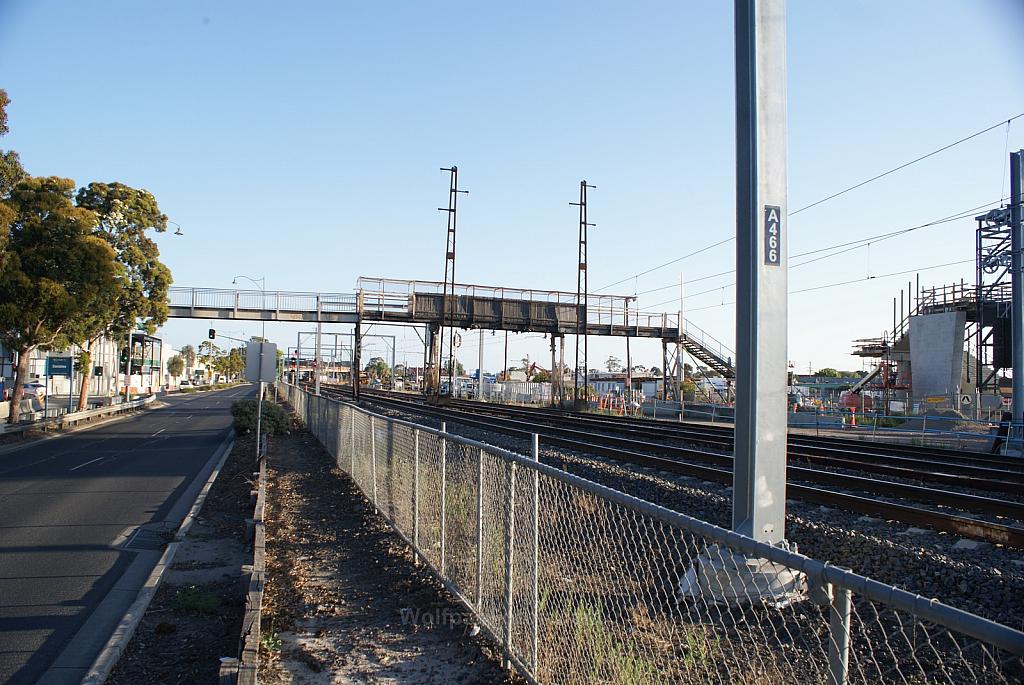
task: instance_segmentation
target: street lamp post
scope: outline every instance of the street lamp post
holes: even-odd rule
[[[261,316],[260,367],[262,370],[262,361],[263,345],[266,341],[265,334],[265,321],[262,315],[262,310],[265,305],[265,276],[258,279],[242,275],[236,275],[233,279],[232,284],[237,284],[237,280],[241,278],[249,281],[261,289]],[[259,380],[259,385],[257,409],[257,425],[256,458],[257,464],[261,456],[262,435],[261,432],[262,402],[264,391],[264,384],[262,380]]]

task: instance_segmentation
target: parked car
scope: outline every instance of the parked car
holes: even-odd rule
[[[189,386],[191,385],[191,381],[187,379],[183,379],[178,382],[179,387],[185,386]]]
[[[24,398],[30,398],[34,395],[40,402],[46,397],[46,385],[43,383],[32,381],[24,384]]]

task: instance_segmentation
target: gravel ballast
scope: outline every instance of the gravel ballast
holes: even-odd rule
[[[1024,629],[1024,553],[1020,550],[982,543],[972,550],[956,536],[793,500],[787,502],[787,538],[805,555],[853,570],[858,573],[955,606],[1018,629]],[[543,462],[654,503],[726,528],[731,527],[731,488],[719,483],[708,482],[566,449],[545,447],[541,438],[541,458]],[[531,449],[525,440],[448,421],[449,432],[527,455]],[[438,419],[366,403],[366,407],[383,414],[438,427]]]

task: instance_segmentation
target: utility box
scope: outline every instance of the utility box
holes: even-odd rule
[[[276,343],[256,342],[248,342],[246,350],[246,368],[245,379],[251,382],[273,383],[276,379],[277,359],[277,347]]]

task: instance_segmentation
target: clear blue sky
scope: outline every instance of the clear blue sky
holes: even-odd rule
[[[160,237],[162,253],[178,285],[229,287],[233,274],[266,275],[268,289],[351,291],[359,275],[441,280],[447,179],[437,168],[458,163],[462,185],[472,191],[460,209],[459,281],[547,289],[575,290],[576,195],[581,177],[592,182],[591,286],[598,288],[734,234],[732,2],[421,3],[75,2],[0,0],[0,85],[11,95],[10,132],[2,146],[18,150],[30,173],[71,177],[79,183],[116,180],[149,189],[186,235]],[[788,7],[790,209],[794,209],[1024,110],[1024,4],[1018,0],[826,2],[791,0]],[[941,155],[791,218],[791,255],[938,219],[1000,198],[1007,150],[1024,148],[1023,118]],[[789,357],[798,366],[858,368],[849,341],[891,328],[892,299],[914,274],[791,295]],[[973,258],[974,222],[966,218],[791,270],[791,290]],[[730,274],[687,285],[688,318],[729,343],[735,338]],[[734,264],[732,243],[611,289],[628,294],[724,271]],[[208,323],[173,321],[163,331],[173,346],[201,341]],[[974,277],[969,263],[921,272],[923,285]],[[509,355],[547,360],[546,341],[518,336]],[[591,343],[591,367],[610,355],[625,356],[619,339]],[[398,330],[400,358],[421,359],[416,335]],[[661,364],[656,343],[637,343],[633,363]],[[276,324],[267,332],[281,344],[294,344],[296,327]],[[678,295],[674,288],[641,296],[640,307],[649,308]],[[501,366],[501,345],[497,336],[487,345],[487,368]],[[461,349],[467,369],[476,367],[475,332]],[[238,338],[258,331],[257,324],[233,323]]]

